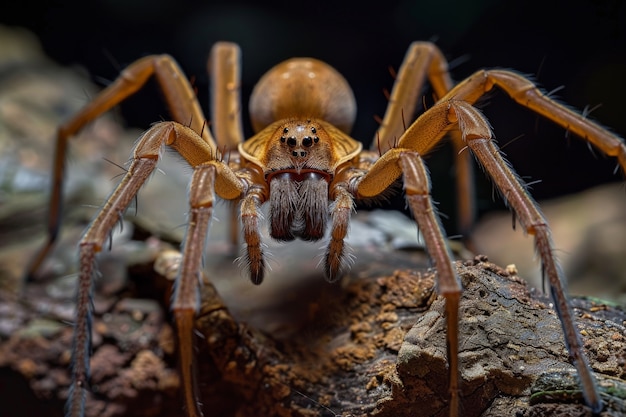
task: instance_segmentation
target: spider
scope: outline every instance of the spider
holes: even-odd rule
[[[472,105],[495,86],[505,91],[513,100],[585,139],[608,155],[615,157],[626,174],[626,145],[622,139],[546,96],[529,79],[508,70],[481,70],[454,86],[444,56],[433,43],[412,42],[397,75],[388,106],[370,150],[363,150],[362,143],[348,136],[356,114],[356,102],[347,81],[329,65],[311,58],[293,58],[275,66],[260,79],[250,98],[250,116],[255,135],[244,141],[240,110],[240,50],[236,44],[221,42],[212,47],[209,63],[212,93],[212,121],[210,130],[190,83],[170,55],[148,56],[133,63],[112,83],[58,130],[48,226],[48,239],[28,270],[33,275],[58,237],[65,156],[68,139],[88,123],[142,88],[149,78],[155,76],[174,120],[154,124],[136,143],[128,171],[93,220],[80,243],[80,272],[74,335],[72,385],[67,405],[68,416],[83,416],[89,371],[91,289],[96,272],[95,261],[112,229],[157,165],[164,145],[176,150],[193,168],[189,191],[189,218],[183,248],[183,257],[171,305],[178,336],[184,397],[188,416],[203,415],[193,393],[191,336],[199,301],[199,280],[203,251],[216,197],[238,203],[245,247],[244,260],[253,283],[260,284],[266,271],[266,261],[259,231],[262,205],[269,205],[268,223],[272,238],[281,241],[322,239],[330,229],[323,265],[326,278],[334,282],[347,270],[349,257],[344,241],[356,202],[381,197],[401,177],[405,196],[438,274],[438,291],[446,300],[447,340],[449,372],[449,416],[459,416],[461,406],[458,352],[458,316],[461,288],[430,194],[429,179],[422,157],[449,134],[456,151],[457,176],[461,222],[468,231],[473,217],[470,174],[471,153],[480,162],[527,233],[532,235],[549,283],[573,364],[577,369],[586,403],[596,413],[603,407],[577,331],[552,243],[548,225],[520,179],[502,157],[494,141],[487,119]],[[406,128],[404,117],[414,115],[422,87],[429,81],[438,100]]]

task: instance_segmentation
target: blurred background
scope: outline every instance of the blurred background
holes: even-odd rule
[[[333,1],[297,2],[271,1],[239,1],[97,0],[88,2],[73,0],[44,2],[23,0],[11,3],[11,11],[2,11],[0,22],[29,28],[40,38],[45,52],[61,65],[84,67],[94,82],[103,86],[115,78],[121,69],[139,57],[156,53],[169,53],[178,60],[186,73],[193,78],[202,104],[207,103],[206,59],[210,46],[219,39],[240,43],[243,51],[243,97],[248,97],[256,80],[271,66],[290,56],[311,56],[328,61],[345,75],[355,91],[359,110],[353,136],[367,143],[371,142],[376,126],[374,115],[383,115],[386,103],[382,90],[393,85],[388,67],[397,68],[412,40],[431,40],[437,43],[451,63],[453,80],[461,80],[479,68],[512,68],[531,76],[548,91],[563,87],[554,95],[577,109],[594,108],[591,116],[624,137],[626,130],[623,101],[626,93],[626,6],[623,0],[528,1],[501,2],[493,0],[428,2],[409,0],[366,3]],[[504,99],[502,93],[495,93],[481,107],[488,114],[498,140],[515,168],[528,182],[541,180],[532,186],[534,197],[543,199],[580,191],[601,183],[621,180],[623,176],[613,174],[616,163],[589,149],[582,141],[566,136],[564,132]],[[121,107],[123,116],[128,125],[143,128],[167,115],[154,89],[149,89]],[[452,185],[449,152],[438,152],[429,165],[435,184],[433,192],[443,212],[452,218],[445,226],[454,229],[449,189]],[[481,213],[492,208],[491,185],[479,175],[479,209]]]
[[[375,115],[382,116],[387,102],[382,90],[391,88],[393,80],[388,69],[398,67],[410,42],[417,40],[435,41],[449,60],[453,79],[459,81],[481,68],[511,68],[531,77],[546,91],[555,91],[554,97],[578,110],[591,109],[590,117],[626,137],[626,118],[623,113],[626,94],[626,3],[622,0],[597,0],[500,2],[495,0],[435,2],[400,0],[368,3],[319,0],[314,2],[254,1],[133,0],[49,1],[22,0],[1,6],[0,23],[27,28],[39,38],[44,52],[56,63],[76,70],[98,86],[106,86],[128,64],[147,54],[164,53],[172,54],[192,80],[207,114],[208,88],[206,61],[211,44],[221,39],[240,43],[243,53],[243,97],[246,102],[256,80],[273,65],[291,56],[311,56],[327,61],[343,74],[354,89],[358,105],[358,117],[352,135],[369,145],[376,128]],[[543,201],[582,192],[602,184],[614,183],[621,199],[616,212],[621,213],[624,199],[623,173],[615,173],[616,161],[510,101],[502,92],[494,92],[479,104],[492,123],[497,141],[520,176],[530,183],[534,198]],[[451,151],[444,145],[427,159],[433,182],[433,191],[449,235],[456,235],[454,189]],[[143,129],[168,115],[153,84],[123,104],[117,113],[127,126]],[[477,170],[478,213],[481,219],[494,210],[504,210],[490,182]],[[562,227],[586,234],[573,226],[597,214],[585,210],[576,220],[567,219]],[[492,231],[502,229],[510,235],[510,215],[496,225],[490,223],[484,234],[494,236]],[[499,237],[491,246],[485,245],[485,253],[503,245]],[[394,201],[395,208],[405,208],[401,196]],[[622,243],[611,242],[612,247],[624,254]],[[599,201],[599,211],[616,204]],[[77,94],[76,100],[85,102],[88,94]],[[246,133],[251,134],[246,113]],[[532,259],[530,242],[525,244]]]
[[[386,103],[382,90],[393,85],[388,67],[398,68],[410,41],[431,40],[437,43],[451,63],[453,80],[461,80],[479,68],[512,68],[531,76],[548,91],[563,87],[554,95],[576,109],[593,108],[591,116],[624,137],[626,130],[623,101],[626,96],[626,6],[624,0],[598,0],[501,2],[496,0],[431,2],[408,0],[365,3],[321,0],[313,2],[255,1],[195,1],[141,0],[49,1],[21,0],[10,4],[12,10],[1,13],[0,22],[29,28],[38,36],[46,53],[59,64],[84,67],[97,84],[105,85],[132,61],[147,54],[168,53],[175,57],[196,84],[201,104],[207,103],[206,58],[211,45],[220,39],[240,43],[243,51],[243,97],[247,98],[256,80],[271,66],[290,56],[311,56],[328,61],[345,75],[355,91],[359,110],[353,136],[365,142],[371,141],[376,127],[374,115],[383,115]],[[623,180],[621,175],[613,175],[615,163],[596,152],[590,152],[586,144],[504,99],[502,93],[495,93],[481,107],[489,116],[497,138],[513,165],[528,182],[541,180],[531,188],[537,200],[580,191],[601,183]],[[143,128],[167,115],[154,89],[149,89],[122,107],[122,115],[129,125]],[[448,152],[439,152],[428,165],[435,180],[434,194],[446,214],[453,216],[455,211],[446,207],[452,182]],[[492,206],[491,187],[486,180],[479,201],[480,212]]]

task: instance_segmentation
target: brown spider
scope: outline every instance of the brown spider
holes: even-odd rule
[[[209,67],[212,83],[212,136],[190,84],[171,56],[148,56],[130,65],[113,84],[96,96],[82,111],[58,129],[49,222],[49,239],[33,263],[29,273],[34,273],[56,239],[59,225],[65,155],[68,139],[85,125],[140,89],[151,76],[155,75],[175,121],[154,124],[136,144],[129,170],[96,216],[80,243],[80,273],[74,338],[72,386],[67,410],[70,416],[83,416],[88,379],[91,296],[96,257],[119,218],[157,165],[164,145],[172,147],[194,168],[189,191],[189,217],[181,264],[172,305],[178,336],[185,403],[190,416],[202,416],[193,394],[191,334],[199,304],[199,278],[202,254],[216,196],[238,203],[246,249],[245,257],[252,282],[261,284],[266,266],[259,230],[260,206],[269,202],[269,222],[271,237],[281,241],[322,239],[330,226],[330,237],[323,264],[328,281],[337,280],[345,269],[347,256],[344,242],[355,201],[379,197],[402,175],[407,200],[438,272],[438,291],[446,300],[448,358],[450,378],[450,416],[459,416],[458,313],[461,289],[439,221],[431,201],[429,179],[421,156],[429,151],[448,133],[457,151],[457,177],[462,223],[467,231],[472,220],[470,170],[470,149],[494,182],[528,234],[532,234],[555,300],[572,361],[577,369],[587,405],[596,413],[603,408],[562,284],[563,278],[555,257],[548,224],[518,177],[503,159],[493,139],[487,119],[472,105],[495,85],[506,92],[513,100],[571,131],[617,159],[626,174],[626,144],[620,138],[542,94],[532,82],[514,72],[502,70],[482,70],[456,85],[451,84],[446,61],[437,47],[430,43],[416,42],[411,45],[397,75],[387,111],[378,130],[372,150],[362,150],[362,144],[348,136],[356,114],[355,100],[346,80],[326,63],[307,58],[290,59],[274,67],[257,83],[249,104],[255,135],[244,142],[240,114],[240,50],[234,43],[217,43],[212,50]],[[405,129],[404,115],[413,115],[426,78],[431,84],[438,101]],[[223,148],[230,154],[226,163],[219,154]]]

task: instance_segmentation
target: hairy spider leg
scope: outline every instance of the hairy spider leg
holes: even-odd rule
[[[426,80],[430,83],[435,97],[436,102],[447,94],[454,85],[450,77],[447,60],[437,46],[429,42],[416,41],[410,45],[396,75],[395,80],[384,116],[372,143],[371,149],[382,154],[392,147],[402,136],[416,116],[417,105],[421,100]],[[457,198],[458,229],[466,243],[471,246],[471,233],[476,217],[473,163],[471,155],[458,130],[451,130],[449,133],[453,152]]]

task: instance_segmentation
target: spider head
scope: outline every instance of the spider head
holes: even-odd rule
[[[319,142],[319,138],[317,135],[317,128],[313,126],[308,127],[301,124],[298,124],[290,131],[289,127],[283,127],[283,133],[284,135],[280,137],[280,141],[282,144],[286,144],[291,151],[291,156],[296,160],[305,158],[308,154],[307,150]]]
[[[303,172],[317,172],[328,178],[332,177],[338,166],[356,157],[362,149],[361,143],[351,138],[333,125],[322,120],[310,118],[293,118],[275,122],[245,142],[239,145],[239,151],[242,157],[258,166],[267,178],[279,172],[291,172],[298,175]]]
[[[267,127],[272,130],[265,135],[262,141],[263,149],[250,149],[250,145],[255,143],[254,138],[243,147],[245,157],[252,160],[262,167],[267,176],[277,172],[287,171],[299,174],[304,170],[309,171],[320,171],[326,174],[332,174],[336,160],[333,153],[329,134],[319,121],[308,119],[292,119]]]

